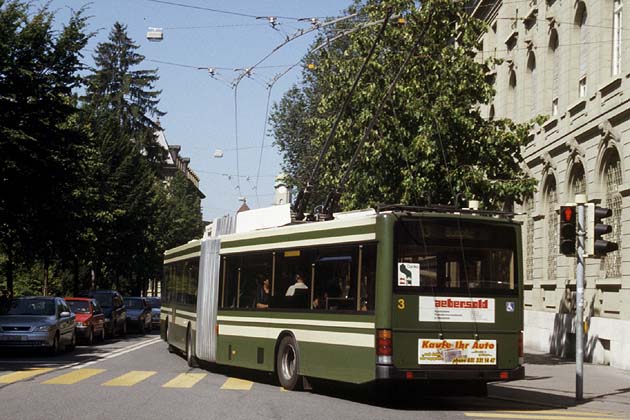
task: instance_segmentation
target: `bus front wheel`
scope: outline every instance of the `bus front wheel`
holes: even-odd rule
[[[282,387],[288,390],[301,390],[302,379],[298,373],[299,371],[299,353],[296,341],[292,336],[284,336],[280,342],[278,349],[276,363],[276,369],[279,382]]]

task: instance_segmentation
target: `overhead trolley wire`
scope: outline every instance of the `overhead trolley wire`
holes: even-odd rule
[[[303,220],[305,216],[304,212],[313,189],[314,189],[313,182],[316,178],[319,171],[319,167],[330,145],[331,141],[335,134],[339,123],[343,114],[344,114],[358,84],[379,42],[382,38],[392,13],[389,8],[380,29],[354,80],[350,90],[346,96],[342,105],[338,112],[332,127],[326,139],[313,169],[305,186],[299,192],[294,205],[295,216],[297,220]]]

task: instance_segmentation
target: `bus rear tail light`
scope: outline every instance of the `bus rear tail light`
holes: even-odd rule
[[[523,331],[521,330],[519,334],[518,344],[518,348],[519,364],[524,364],[524,344]]]
[[[376,344],[377,364],[392,364],[392,331],[388,329],[378,329],[377,332],[376,340]]]

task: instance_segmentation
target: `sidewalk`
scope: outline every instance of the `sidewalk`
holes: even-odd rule
[[[525,355],[525,372],[526,376],[524,380],[493,384],[489,388],[489,397],[514,400],[551,407],[574,408],[601,412],[606,411],[621,417],[630,419],[630,372],[602,365],[584,364],[583,401],[575,401],[575,387],[576,369],[574,361],[562,359],[550,355],[530,352]]]

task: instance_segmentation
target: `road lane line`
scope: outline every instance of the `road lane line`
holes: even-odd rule
[[[70,366],[65,366],[74,369],[80,369],[109,359],[114,358],[151,345],[160,342],[161,338],[157,337],[148,341],[144,341],[140,343],[136,343],[130,346],[119,349],[115,351],[97,359],[87,362],[79,362],[75,364]]]
[[[158,373],[154,371],[131,371],[111,380],[102,384],[104,386],[120,386],[122,387],[127,386],[132,386]]]
[[[252,388],[253,382],[236,378],[229,377],[226,381],[221,387],[221,389],[230,390],[243,390],[247,391]]]
[[[487,412],[463,413],[468,417],[480,417],[486,419],[494,418],[505,419],[525,419],[548,420],[625,420],[621,418],[609,417],[591,417],[567,415],[541,415],[534,411],[529,414],[517,414],[494,412],[491,413]]]
[[[20,381],[32,378],[39,375],[52,371],[55,368],[31,368],[27,370],[14,372],[0,376],[0,384],[11,384]]]
[[[46,384],[54,384],[67,385],[74,384],[78,382],[89,378],[99,374],[106,371],[104,369],[79,369],[59,376],[43,382],[41,383]]]
[[[182,373],[163,385],[161,387],[168,388],[191,388],[202,379],[208,375],[205,373]]]

